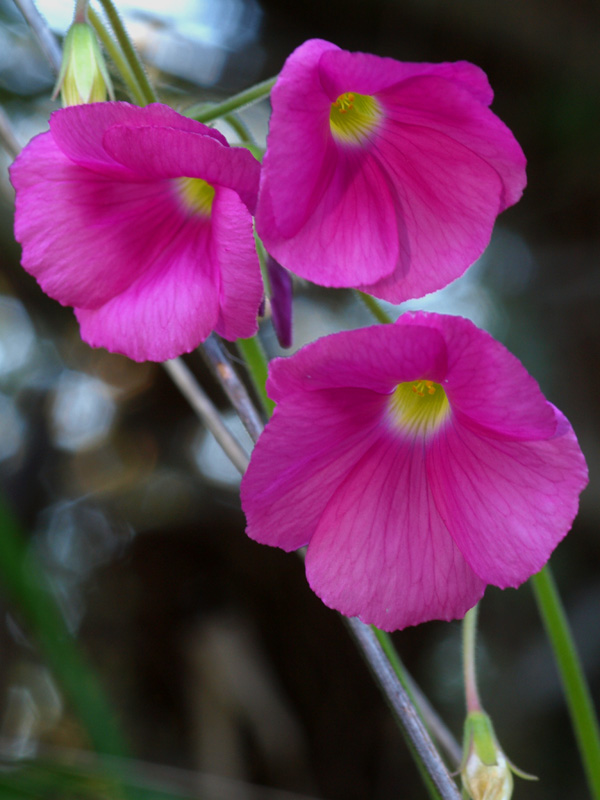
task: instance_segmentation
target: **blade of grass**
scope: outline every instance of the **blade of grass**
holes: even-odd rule
[[[128,749],[116,721],[109,702],[95,674],[78,648],[66,626],[58,606],[48,587],[45,573],[28,549],[26,540],[4,498],[0,495],[0,589],[4,590],[17,613],[39,646],[47,663],[71,704],[75,713],[84,727],[95,749],[99,752],[115,755],[127,755]]]
[[[571,719],[592,797],[596,800],[600,800],[600,731],[590,693],[560,597],[549,566],[547,564],[542,571],[530,578],[536,600],[554,655],[563,685]]]

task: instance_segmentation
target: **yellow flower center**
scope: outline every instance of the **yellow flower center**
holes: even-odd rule
[[[210,216],[213,201],[215,193],[214,187],[202,179],[185,177],[176,179],[178,192],[184,204],[189,211],[205,216]]]
[[[362,143],[376,128],[382,116],[381,108],[378,102],[373,96],[347,92],[338,97],[330,109],[330,128],[333,136],[341,142],[353,144]]]
[[[428,435],[438,430],[450,413],[450,406],[446,393],[441,385],[428,380],[399,383],[390,398],[389,407],[394,424],[408,432],[420,435]]]

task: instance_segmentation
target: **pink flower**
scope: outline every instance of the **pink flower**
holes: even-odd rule
[[[460,617],[481,598],[486,584],[516,587],[541,568],[570,527],[578,509],[578,495],[587,483],[587,467],[571,427],[563,415],[543,397],[536,382],[503,346],[464,318],[422,313],[403,315],[397,323],[330,335],[272,364],[267,390],[278,405],[257,446],[242,485],[242,502],[252,539],[290,551],[307,545],[306,570],[310,586],[328,606],[389,631],[429,620]]]
[[[273,111],[262,173],[256,226],[269,252],[286,268],[319,285],[358,288],[395,303],[439,289],[461,275],[486,248],[496,216],[519,199],[525,184],[525,157],[510,131],[489,109],[493,94],[483,71],[468,62],[436,64],[404,63],[367,54],[348,52],[322,40],[310,40],[297,49],[287,60],[271,95]]]
[[[15,233],[23,248],[22,264],[47,294],[75,310],[83,339],[91,345],[122,353],[136,360],[165,360],[192,350],[214,330],[229,340],[254,335],[257,327],[256,317],[263,290],[253,237],[251,213],[256,203],[260,166],[246,149],[230,148],[221,134],[158,103],[142,108],[119,102],[74,106],[57,111],[51,116],[50,131],[33,138],[11,167],[11,178],[16,191]]]

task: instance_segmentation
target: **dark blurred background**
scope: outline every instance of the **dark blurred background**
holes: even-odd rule
[[[299,559],[248,541],[239,505],[237,477],[158,365],[137,364],[81,343],[73,313],[47,298],[22,270],[12,232],[12,192],[5,172],[10,159],[0,154],[0,478],[5,495],[27,535],[29,552],[41,560],[69,629],[97,671],[148,781],[160,780],[193,797],[348,800],[425,797],[425,791],[395,724],[341,623],[308,589]],[[600,589],[598,519],[600,288],[600,58],[600,6],[592,0],[345,0],[289,2],[246,0],[133,0],[119,7],[163,98],[176,107],[234,92],[276,73],[291,50],[308,38],[322,37],[344,47],[412,61],[471,60],[486,70],[496,94],[493,109],[512,129],[529,159],[529,185],[521,202],[500,217],[489,249],[465,277],[441,293],[406,305],[464,314],[502,340],[539,380],[545,393],[571,420],[588,460],[591,478],[575,527],[551,560],[597,703],[600,698]],[[517,591],[488,589],[481,608],[480,663],[482,697],[506,752],[518,766],[541,777],[539,783],[516,782],[515,797],[525,800],[584,799],[587,794],[558,678],[529,587]],[[89,744],[11,594],[0,594],[0,755],[16,762],[38,756],[57,758]],[[0,101],[22,143],[46,127],[54,76],[15,5],[0,0]],[[463,716],[459,624],[429,623],[393,636],[403,659],[460,740]],[[351,294],[296,285],[295,345],[340,328],[369,324],[368,316]],[[68,4],[46,0],[38,6],[59,37],[71,22]],[[187,360],[220,408],[227,406],[199,354]],[[264,102],[245,116],[258,137],[264,137],[268,108]],[[279,352],[268,320],[261,333],[271,356]]]

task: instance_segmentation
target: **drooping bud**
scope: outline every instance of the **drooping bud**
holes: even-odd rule
[[[292,279],[289,272],[270,256],[267,257],[267,269],[271,290],[272,323],[281,348],[289,348],[292,343]]]
[[[60,90],[63,105],[67,106],[104,101],[109,97],[114,99],[112,86],[104,58],[93,29],[86,22],[73,22],[65,39],[63,50],[63,59],[54,94]]]
[[[469,713],[465,722],[464,739],[464,759],[461,773],[463,788],[469,798],[473,800],[510,800],[513,789],[512,769],[505,755],[499,746],[489,716],[481,711],[474,711]]]

